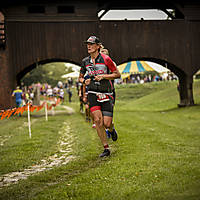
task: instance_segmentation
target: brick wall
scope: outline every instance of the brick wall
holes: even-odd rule
[[[16,81],[12,79],[14,78],[13,77],[12,72],[13,71],[9,70],[7,51],[8,50],[0,50],[0,109],[5,109],[13,107],[15,104],[14,98],[11,96],[12,92],[12,91],[15,87],[16,86],[12,84]]]

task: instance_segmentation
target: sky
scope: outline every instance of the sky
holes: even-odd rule
[[[140,20],[142,18],[148,20],[166,20],[167,18],[167,16],[163,11],[155,9],[151,9],[147,10],[111,10],[106,13],[101,19],[102,20],[125,20],[123,19],[132,20]],[[99,16],[101,13],[100,11]]]

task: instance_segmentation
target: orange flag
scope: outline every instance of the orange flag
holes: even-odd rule
[[[48,106],[47,109],[50,110],[52,109],[52,105],[50,106]]]
[[[4,111],[5,110],[1,110],[0,112],[0,116],[3,115]]]
[[[9,113],[8,112],[7,119],[15,112],[16,108],[12,109]]]
[[[56,104],[57,106],[60,102],[60,98],[58,98]]]
[[[45,101],[42,105],[38,106],[37,107],[37,112],[43,108],[45,104]]]
[[[11,110],[9,110],[11,109],[7,110],[2,114],[1,119],[2,121],[7,115],[8,117],[8,113],[9,114]]]
[[[20,108],[22,109],[20,111],[22,115],[25,110],[26,112],[27,105],[24,106]]]
[[[15,115],[20,113],[22,109],[22,107],[18,107],[20,108],[17,108],[14,114]]]
[[[30,108],[30,112],[32,112],[36,109],[37,109],[38,106],[32,106],[31,104]]]
[[[37,106],[37,112],[43,108],[43,105],[39,105],[41,106]]]

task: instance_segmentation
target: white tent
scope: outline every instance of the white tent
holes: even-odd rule
[[[77,65],[70,63],[65,63],[66,69],[67,67],[66,71],[68,71],[68,68],[72,68],[73,71],[80,71],[80,69],[81,67]]]
[[[166,68],[159,64],[153,62],[147,61],[145,62],[156,71],[159,73],[165,73],[170,72],[170,70]]]
[[[74,72],[73,72],[66,74],[63,75],[62,78],[78,78],[79,77],[79,73],[80,72],[76,71]]]

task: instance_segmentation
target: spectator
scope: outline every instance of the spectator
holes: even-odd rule
[[[67,91],[69,98],[69,102],[71,102],[72,94],[72,90],[71,92],[70,86],[67,90]]]
[[[21,106],[22,100],[22,91],[18,85],[16,88],[17,89],[13,91],[12,96],[15,97],[16,106],[17,108]]]
[[[60,88],[59,91],[59,97],[61,100],[63,104],[64,102],[64,92],[63,88]]]
[[[50,85],[49,85],[47,90],[46,93],[48,97],[53,97],[53,90]]]
[[[12,96],[15,97],[16,106],[17,108],[21,107],[22,101],[22,93],[23,95],[22,91],[18,85],[16,88],[17,89],[13,91]],[[21,118],[21,113],[19,115]]]

